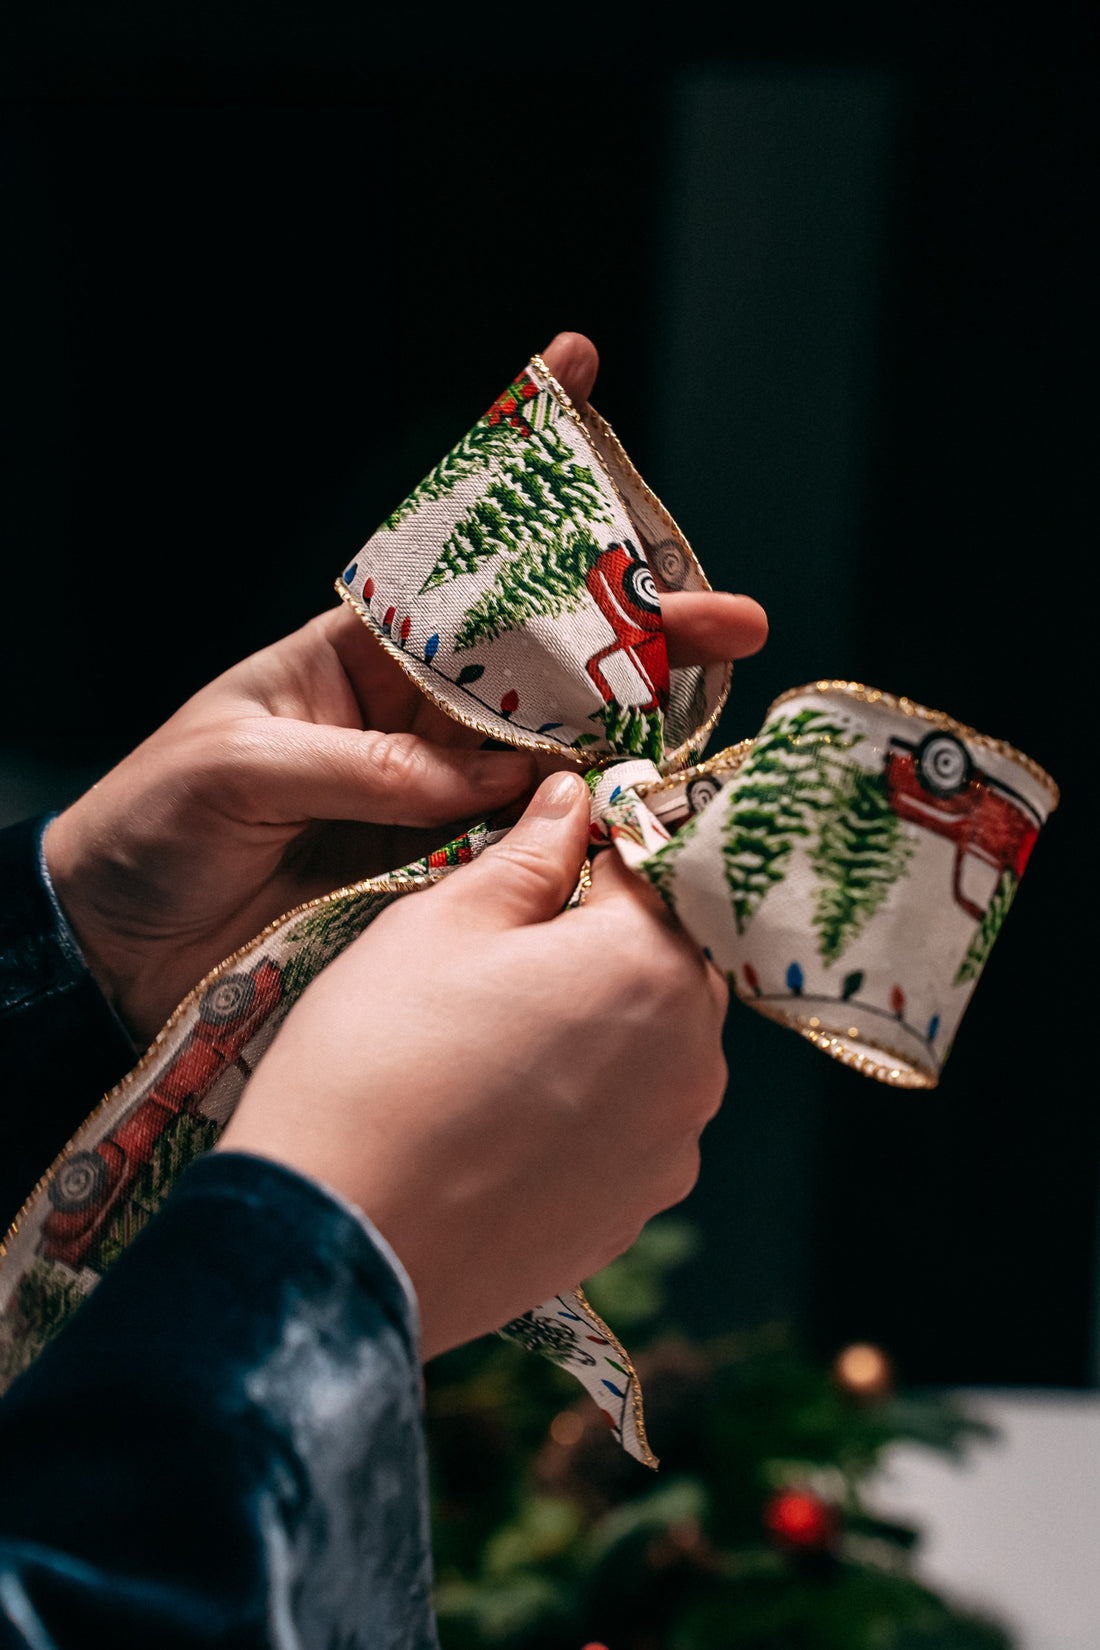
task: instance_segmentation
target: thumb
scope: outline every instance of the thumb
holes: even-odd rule
[[[477,860],[439,886],[435,896],[450,899],[466,925],[500,929],[547,921],[560,912],[576,886],[587,849],[590,809],[588,789],[580,775],[572,772],[558,772],[543,781],[525,811],[503,840],[485,851]]]

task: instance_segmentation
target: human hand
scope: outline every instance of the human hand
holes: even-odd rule
[[[698,1135],[720,1104],[727,1076],[720,1043],[727,988],[657,897],[609,851],[598,856],[587,902],[564,912],[588,846],[589,798],[583,780],[563,772],[544,781],[523,817],[504,840],[430,890],[391,906],[310,985],[284,1022],[223,1132],[218,1147],[276,1159],[332,1187],[365,1211],[402,1259],[419,1297],[424,1358],[491,1330],[588,1276],[629,1247],[648,1218],[687,1195],[698,1173]]]
[[[55,888],[100,985],[138,1043],[148,1042],[193,984],[281,913],[334,888],[404,864],[455,834],[456,823],[484,816],[523,796],[545,768],[529,753],[478,750],[480,737],[433,707],[350,609],[342,605],[239,664],[208,685],[49,828],[45,849]],[[670,661],[679,665],[745,656],[763,645],[767,626],[762,610],[746,596],[683,593],[661,597]],[[563,333],[544,352],[547,364],[575,400],[588,399],[598,360],[587,338]]]

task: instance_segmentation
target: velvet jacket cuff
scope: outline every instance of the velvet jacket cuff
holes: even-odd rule
[[[134,1064],[137,1051],[91,975],[51,888],[41,846],[48,817],[26,821],[0,831],[0,1146],[0,1231],[6,1229],[47,1168],[102,1097]]]
[[[53,1650],[94,1643],[173,1650],[213,1644],[260,1650],[431,1650],[437,1643],[430,1605],[430,1548],[416,1327],[404,1280],[371,1225],[309,1180],[266,1160],[228,1152],[206,1155],[186,1171],[164,1205],[58,1336],[0,1402],[0,1600],[11,1644]]]

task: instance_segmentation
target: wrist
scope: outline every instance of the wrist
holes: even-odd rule
[[[49,821],[42,838],[42,875],[56,912],[87,970],[100,992],[135,1044],[145,1045],[160,1025],[148,1027],[137,1000],[139,982],[149,980],[149,957],[139,945],[128,946],[118,940],[86,891],[94,880],[83,864],[70,817],[71,809]]]

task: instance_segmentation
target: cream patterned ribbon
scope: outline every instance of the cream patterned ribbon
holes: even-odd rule
[[[374,535],[336,583],[341,596],[425,694],[456,720],[492,739],[581,759],[590,771],[593,851],[607,847],[658,890],[741,999],[863,1072],[897,1086],[932,1087],[1057,789],[1036,763],[936,712],[851,683],[819,682],[777,700],[758,739],[700,760],[729,688],[729,667],[670,669],[660,611],[663,592],[710,588],[682,533],[631,465],[612,431],[590,407],[575,408],[538,356]],[[0,1260],[0,1378],[5,1384],[29,1364],[156,1210],[185,1165],[213,1144],[287,1011],[311,980],[392,901],[437,882],[506,834],[490,820],[408,867],[333,892],[284,915],[195,986],[135,1068],[107,1096],[44,1176],[9,1233]],[[500,1332],[572,1370],[629,1454],[653,1466],[632,1361],[577,1288],[536,1306]]]

